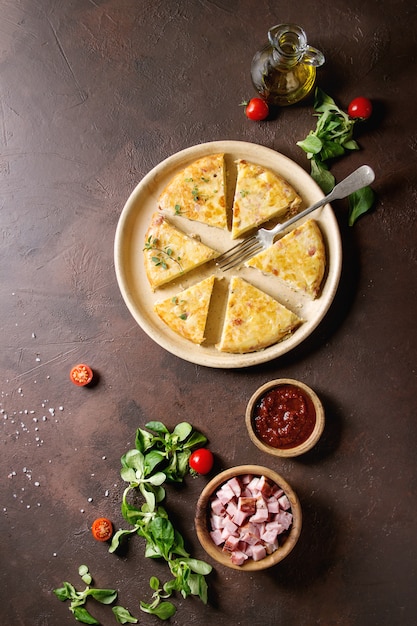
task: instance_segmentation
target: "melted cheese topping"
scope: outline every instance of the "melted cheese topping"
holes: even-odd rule
[[[302,321],[299,317],[290,311],[269,295],[235,275],[231,279],[223,329],[221,339],[216,346],[220,351],[240,354],[257,351],[267,347],[287,337]]]
[[[270,219],[281,216],[287,213],[295,213],[301,203],[301,198],[291,186],[280,176],[258,165],[239,160],[237,161],[238,171],[233,206],[232,238],[235,239],[253,228]]]
[[[159,199],[159,208],[173,214],[180,215],[186,218],[224,229],[227,229],[227,220],[225,196],[225,177],[224,154],[204,156],[181,171],[172,179],[162,193]]]
[[[208,278],[190,287],[174,296],[154,305],[154,310],[163,321],[176,333],[197,344],[201,344],[204,340],[204,334],[212,291],[215,279],[214,274]]]
[[[156,288],[197,267],[218,256],[218,252],[206,246],[196,239],[189,237],[169,223],[160,214],[155,213],[152,218],[151,223],[145,235],[144,252],[144,263],[147,276],[152,289]]]
[[[325,270],[326,258],[325,248],[322,235],[318,225],[314,220],[309,220],[277,241],[267,249],[258,254],[244,264],[247,266],[256,268],[261,271],[278,277],[289,284],[289,286],[305,293],[314,299],[318,295]]]

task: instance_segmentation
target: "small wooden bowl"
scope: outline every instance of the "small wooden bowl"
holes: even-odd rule
[[[210,481],[203,490],[198,500],[196,508],[195,525],[198,538],[202,546],[209,555],[220,564],[233,569],[253,572],[269,568],[280,562],[292,551],[298,540],[302,525],[302,516],[301,507],[297,496],[288,483],[277,473],[266,467],[255,465],[243,465],[231,468],[222,472]],[[279,486],[284,491],[290,502],[293,519],[291,528],[279,548],[269,555],[258,561],[247,559],[243,565],[236,565],[231,562],[230,554],[214,543],[209,533],[210,500],[216,490],[224,483],[236,476],[240,476],[245,474],[251,474],[255,476],[263,475]]]
[[[250,399],[247,406],[245,419],[248,432],[251,440],[262,451],[275,456],[284,457],[295,457],[305,453],[316,445],[322,434],[325,423],[325,417],[323,405],[314,391],[302,382],[292,379],[277,379],[268,382],[257,389]],[[271,446],[262,441],[257,435],[254,426],[253,413],[257,404],[266,393],[282,385],[288,385],[297,386],[303,393],[309,397],[314,406],[316,419],[314,428],[310,436],[301,444],[291,448],[279,448]]]

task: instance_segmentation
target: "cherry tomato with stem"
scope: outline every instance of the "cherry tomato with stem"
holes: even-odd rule
[[[371,101],[367,98],[363,97],[357,97],[351,101],[348,107],[348,113],[350,117],[355,119],[358,118],[366,120],[371,116],[372,112],[372,105]]]
[[[78,364],[71,369],[70,374],[70,378],[73,383],[78,386],[83,386],[87,385],[92,382],[93,376],[93,371],[88,365],[84,364]]]
[[[112,536],[113,532],[113,527],[112,522],[108,519],[103,517],[95,520],[93,523],[91,528],[94,539],[98,541],[104,542],[109,540]]]
[[[214,458],[212,453],[209,449],[205,448],[201,448],[196,450],[190,455],[189,464],[191,469],[196,473],[204,475],[210,472],[213,466],[214,462]]]
[[[243,102],[242,105],[245,106],[245,113],[248,119],[255,121],[259,121],[263,120],[267,118],[269,114],[269,109],[268,105],[264,99],[258,97],[254,97],[248,102]]]

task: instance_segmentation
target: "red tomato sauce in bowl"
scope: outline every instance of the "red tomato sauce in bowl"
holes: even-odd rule
[[[297,447],[306,441],[313,432],[316,421],[316,413],[314,405],[310,397],[299,387],[289,384],[284,384],[270,390],[261,397],[254,408],[253,417],[253,425],[257,437],[267,445],[277,448],[286,449]]]

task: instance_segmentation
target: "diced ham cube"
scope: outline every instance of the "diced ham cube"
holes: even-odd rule
[[[280,506],[283,510],[287,510],[290,509],[290,503],[288,498],[284,493],[278,500]]]
[[[240,477],[240,482],[241,480],[242,485],[246,485],[250,483],[253,477],[251,474],[245,474]]]
[[[278,520],[274,520],[265,524],[265,531],[273,530],[277,532],[277,534],[281,532],[282,532],[282,526]]]
[[[273,486],[269,480],[264,476],[262,475],[259,480],[257,486],[257,490],[261,492],[263,495],[267,497],[271,495],[273,490]]]
[[[245,532],[240,535],[240,537],[241,541],[245,542],[250,545],[254,545],[260,541],[260,537],[257,535],[253,533],[249,532]]]
[[[252,524],[248,519],[248,522],[243,525],[240,529],[240,532],[249,532],[260,538],[261,530],[261,525],[256,524]]]
[[[212,515],[210,519],[211,519],[211,525],[213,529],[219,529],[223,528],[224,524],[224,517],[219,515]]]
[[[268,511],[272,514],[278,513],[280,509],[280,508],[278,500],[274,497],[270,498],[269,498],[267,502]]]
[[[223,539],[223,542],[227,540],[227,539],[232,533],[226,528],[222,528],[224,529],[218,529],[221,530],[221,534]]]
[[[232,563],[239,566],[241,565],[249,558],[245,553],[238,550],[231,553],[231,559]]]
[[[269,513],[266,500],[261,496],[259,496],[256,501],[256,513],[250,517],[251,523],[259,523],[266,522],[269,518]]]
[[[226,540],[224,544],[223,549],[225,551],[233,551],[237,550],[240,542],[240,538],[232,535],[230,535]]]
[[[262,495],[260,493],[256,499],[256,508],[258,509],[262,508],[263,509],[267,509],[267,501]]]
[[[256,512],[257,502],[256,498],[254,497],[249,497],[241,496],[238,500],[238,506],[239,510],[243,511],[249,514],[253,514]]]
[[[287,529],[291,526],[293,517],[292,514],[286,511],[281,511],[276,517],[276,521],[278,521],[282,526],[284,530],[289,530]]]
[[[242,551],[250,558],[252,558],[252,546],[247,544],[243,544],[244,543],[240,544],[243,546],[243,545],[245,546],[244,550],[242,547]]]
[[[241,493],[241,486],[238,479],[235,477],[231,479],[226,483],[229,487],[230,487],[236,496],[239,497]]]
[[[226,518],[224,524],[224,529],[228,531],[231,534],[237,533],[238,527],[230,518]]]
[[[278,534],[277,529],[268,529],[263,532],[261,536],[262,541],[268,544],[273,544],[276,539]]]
[[[224,484],[217,492],[217,497],[221,502],[224,506],[225,505],[231,500],[236,496],[231,488],[231,487],[226,484]]]
[[[212,512],[216,515],[223,515],[225,510],[223,505],[221,501],[217,498],[216,498],[211,501],[211,508]]]
[[[254,561],[258,561],[262,559],[266,556],[266,551],[264,546],[260,544],[259,544],[252,546],[252,558]]]
[[[228,502],[225,508],[228,516],[231,518],[233,518],[233,517],[236,512],[238,508],[237,503],[233,500],[229,502]]]
[[[219,546],[220,545],[224,542],[221,531],[219,529],[215,529],[209,533],[215,545]]]
[[[245,521],[248,516],[248,513],[239,509],[237,509],[234,514],[232,518],[232,520],[236,525],[240,527]]]
[[[249,484],[248,483],[247,488],[252,494],[256,492],[257,490],[257,486],[259,481],[259,477],[253,477]]]
[[[260,523],[265,522],[267,521],[269,517],[269,513],[267,508],[257,508],[257,512],[249,518],[252,523]]]
[[[266,543],[265,546],[266,551],[268,555],[271,554],[277,550],[279,546],[278,539],[275,539],[277,540],[274,543],[270,544]]]

